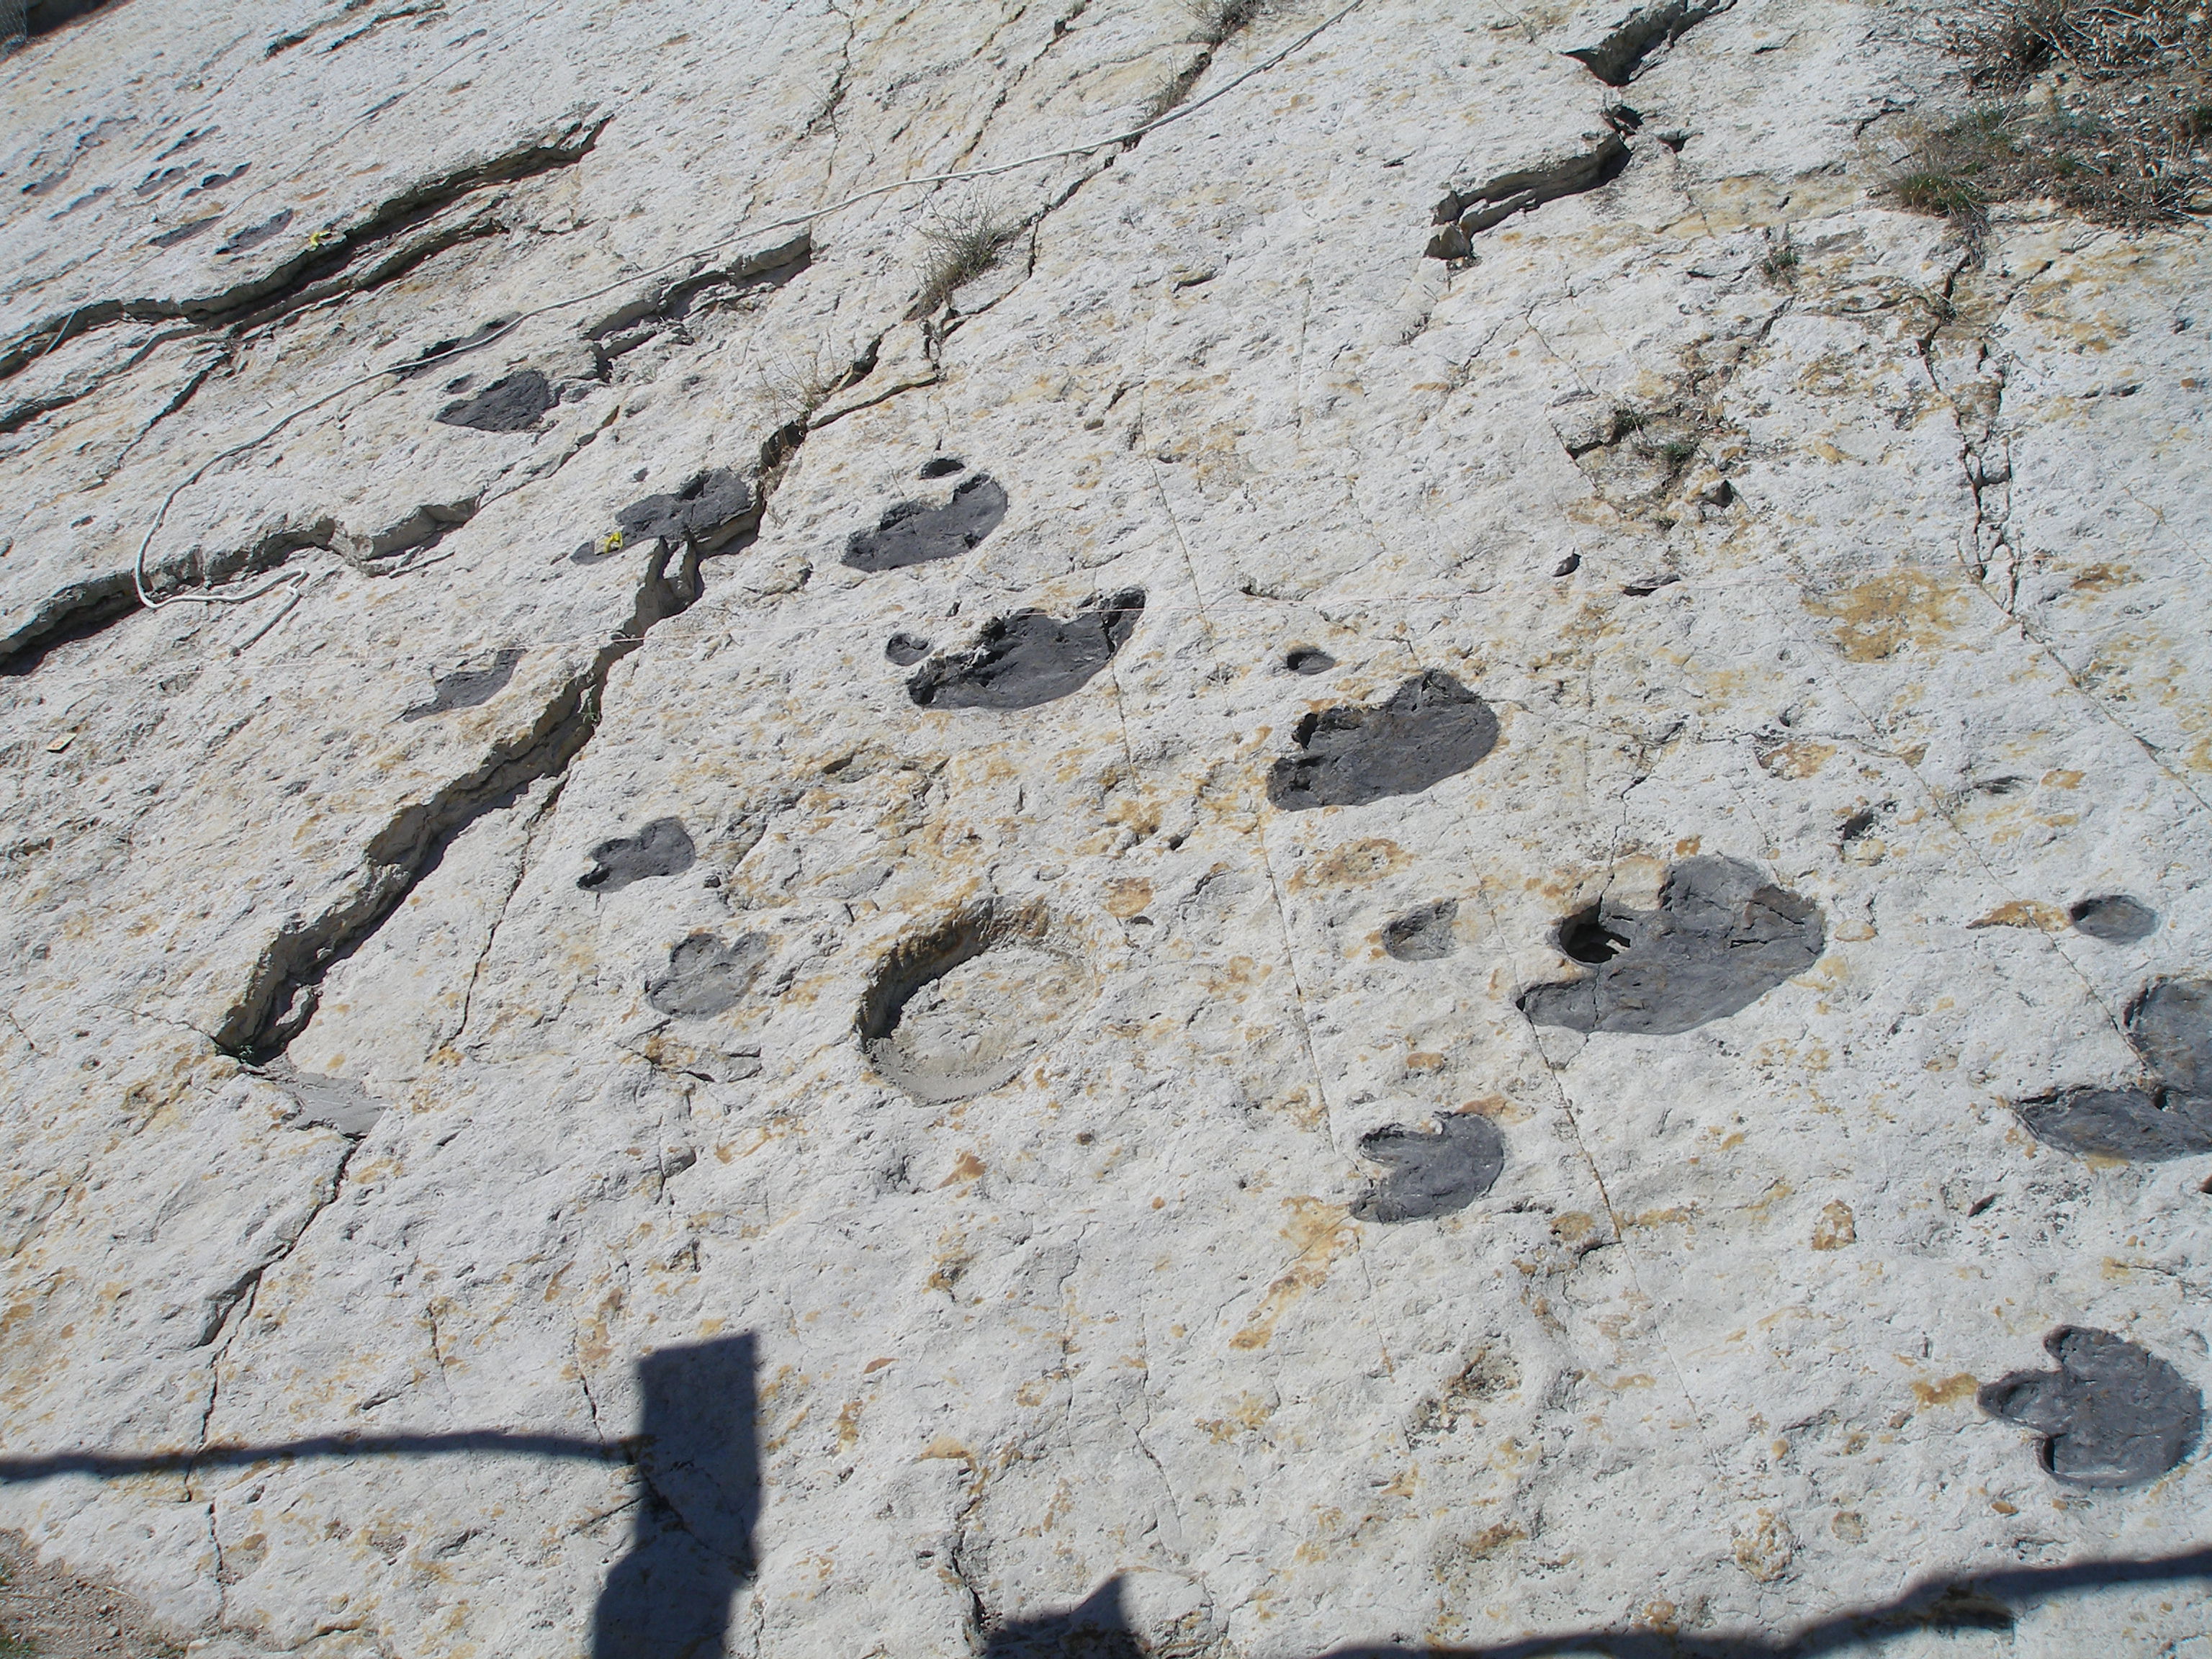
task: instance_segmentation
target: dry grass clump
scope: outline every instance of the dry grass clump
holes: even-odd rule
[[[997,264],[1006,250],[1020,238],[1027,227],[1018,219],[983,198],[970,198],[944,208],[921,234],[928,249],[922,292],[915,307],[917,314],[927,314],[944,304],[957,289]]]
[[[1942,34],[1985,97],[1960,119],[1920,126],[1891,165],[1887,193],[1900,205],[1978,227],[1996,202],[2046,198],[2099,222],[2134,228],[2181,218],[2212,182],[2212,158],[2204,149],[2212,131],[2212,29],[2204,13],[2170,0],[1977,0],[1946,21]]]
[[[1285,0],[1177,0],[1182,9],[1194,20],[1196,39],[1210,49],[1217,48],[1263,17],[1281,9]]]
[[[789,352],[757,365],[755,375],[763,396],[781,421],[805,422],[853,377],[855,366],[849,354],[840,354],[825,346],[818,346],[809,355]]]

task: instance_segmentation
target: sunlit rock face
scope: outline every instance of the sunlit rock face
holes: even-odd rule
[[[1932,14],[1837,0],[1519,12],[1434,0],[1194,9],[1169,0],[562,6],[131,0],[36,27],[0,67],[0,594],[4,1272],[0,1525],[203,1654],[393,1658],[1146,1653],[1198,1659],[1876,1640],[1892,1655],[2192,1651],[2212,1618],[2201,1565],[2160,1565],[2202,1537],[2212,1127],[2212,657],[2203,629],[2207,274],[2193,232],[2104,230],[2047,202],[2001,207],[1976,236],[1883,192],[1897,134],[1969,98]]]

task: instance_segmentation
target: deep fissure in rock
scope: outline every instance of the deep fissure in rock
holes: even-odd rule
[[[1980,1408],[1991,1416],[2027,1427],[2045,1437],[2038,1455],[2043,1468],[2063,1484],[2087,1488],[2125,1487],[2154,1479],[2177,1467],[2196,1443],[2202,1423],[2202,1395],[2163,1359],[2110,1332],[2063,1326],[2048,1334],[2043,1345],[2059,1366],[2057,1371],[2016,1371],[1982,1388],[1976,1397]]]
[[[1449,260],[1466,258],[1472,251],[1472,238],[1513,216],[1563,197],[1593,191],[1619,177],[1629,163],[1632,152],[1620,132],[1607,130],[1588,150],[1501,173],[1485,183],[1452,189],[1437,205],[1432,222],[1441,227],[1425,250],[1427,257]]]
[[[988,623],[971,647],[927,661],[908,682],[908,695],[916,706],[935,708],[983,708],[1008,711],[1036,707],[1078,691],[1109,662],[1133,634],[1146,600],[1142,589],[1128,589],[1089,600],[1065,620],[1033,609],[1018,611]]]
[[[1389,797],[1418,793],[1478,763],[1494,749],[1501,730],[1495,713],[1483,699],[1443,671],[1431,670],[1405,682],[1383,702],[1373,706],[1342,705],[1303,716],[1292,731],[1299,751],[1275,761],[1266,785],[1270,803],[1285,811],[1367,804]]]
[[[1740,1011],[1818,960],[1826,945],[1825,921],[1818,905],[1768,880],[1755,866],[1734,859],[1704,855],[1673,866],[1652,910],[1635,910],[1610,896],[1564,921],[1558,937],[1563,950],[1597,969],[1582,978],[1535,987],[1520,996],[1519,1006],[1534,1024],[1589,1031],[1674,1036]]]
[[[1637,76],[1655,52],[1671,46],[1697,24],[1727,9],[1734,0],[1662,0],[1662,3],[1641,7],[1593,46],[1569,50],[1564,54],[1581,63],[1600,80],[1614,88],[1626,85]]]

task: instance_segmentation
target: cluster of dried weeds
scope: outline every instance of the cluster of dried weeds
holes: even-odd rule
[[[2212,182],[2212,31],[2204,12],[2173,0],[1975,0],[1942,22],[1944,42],[1963,62],[1981,97],[1960,119],[1920,126],[1891,167],[1887,192],[1899,204],[1978,228],[1996,202],[2046,198],[2097,222],[2134,228],[2189,216]]]

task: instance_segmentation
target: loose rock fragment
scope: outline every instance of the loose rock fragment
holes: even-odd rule
[[[1146,599],[1142,590],[1130,589],[1090,601],[1069,618],[1060,619],[1027,609],[991,622],[969,649],[938,657],[919,670],[907,683],[912,702],[923,708],[1016,710],[1041,705],[1078,690],[1112,659],[1133,631]]]
[[[2057,1371],[2018,1371],[1982,1388],[1976,1397],[1982,1411],[2045,1436],[2039,1455],[2044,1468],[2063,1484],[2094,1488],[2130,1486],[2154,1479],[2176,1467],[2195,1444],[2202,1422],[2202,1395],[2166,1363],[2138,1345],[2110,1333],[2086,1328],[2061,1327],[2045,1338],[2044,1345],[2060,1367]]]
[[[696,859],[695,845],[679,818],[665,817],[646,824],[635,836],[608,840],[590,849],[595,868],[578,879],[579,888],[613,892],[640,880],[672,876],[690,869]]]
[[[667,971],[648,983],[646,999],[649,1006],[661,1012],[680,1018],[704,1018],[727,1011],[749,990],[768,954],[769,941],[763,934],[747,933],[727,944],[709,934],[694,933],[672,949]]]
[[[933,507],[914,501],[901,501],[884,512],[873,532],[855,532],[848,539],[842,562],[847,567],[873,574],[955,556],[978,545],[1002,520],[1009,502],[1005,489],[986,473],[977,473],[962,481],[945,506]]]
[[[507,647],[501,649],[488,665],[481,668],[461,670],[436,677],[433,683],[434,695],[430,701],[410,707],[401,714],[402,720],[412,721],[441,713],[483,705],[506,688],[525,653],[521,647]]]
[[[1267,792],[1273,805],[1287,811],[1369,803],[1389,797],[1417,793],[1480,763],[1495,746],[1500,732],[1497,716],[1485,701],[1448,673],[1432,670],[1404,683],[1379,706],[1340,706],[1304,716],[1292,732],[1301,752],[1279,759],[1271,769]]]
[[[1595,965],[1599,971],[1581,979],[1539,986],[1523,994],[1518,1004],[1534,1023],[1585,1031],[1673,1036],[1739,1011],[1817,960],[1825,947],[1825,920],[1817,904],[1768,881],[1753,866],[1724,857],[1698,857],[1674,866],[1653,911],[1638,911],[1609,899],[1563,923],[1560,942],[1568,953]]]
[[[2124,895],[2106,895],[2084,899],[2071,906],[2069,915],[2075,930],[2107,943],[2134,943],[2149,936],[2157,928],[2158,913],[2133,898]]]
[[[1460,1211],[1490,1191],[1502,1171],[1505,1156],[1503,1138],[1492,1121],[1477,1114],[1465,1113],[1443,1116],[1434,1131],[1425,1132],[1393,1124],[1364,1136],[1358,1146],[1362,1156],[1383,1166],[1387,1173],[1367,1189],[1352,1205],[1352,1214],[1359,1219],[1389,1223],[1431,1218]]]
[[[449,404],[434,417],[441,423],[499,434],[531,430],[557,400],[545,375],[532,368],[506,376],[471,397]]]
[[[1091,977],[1078,961],[1051,940],[1049,917],[1040,905],[1012,906],[994,900],[964,912],[940,927],[902,943],[886,957],[863,1000],[857,1028],[864,1048],[875,1068],[912,1096],[932,1103],[968,1098],[1007,1083],[1043,1053],[1095,989]]]
[[[1382,940],[1386,953],[1401,961],[1425,961],[1440,959],[1452,953],[1455,945],[1453,928],[1458,908],[1456,900],[1446,899],[1423,906],[1391,921],[1383,929]]]

